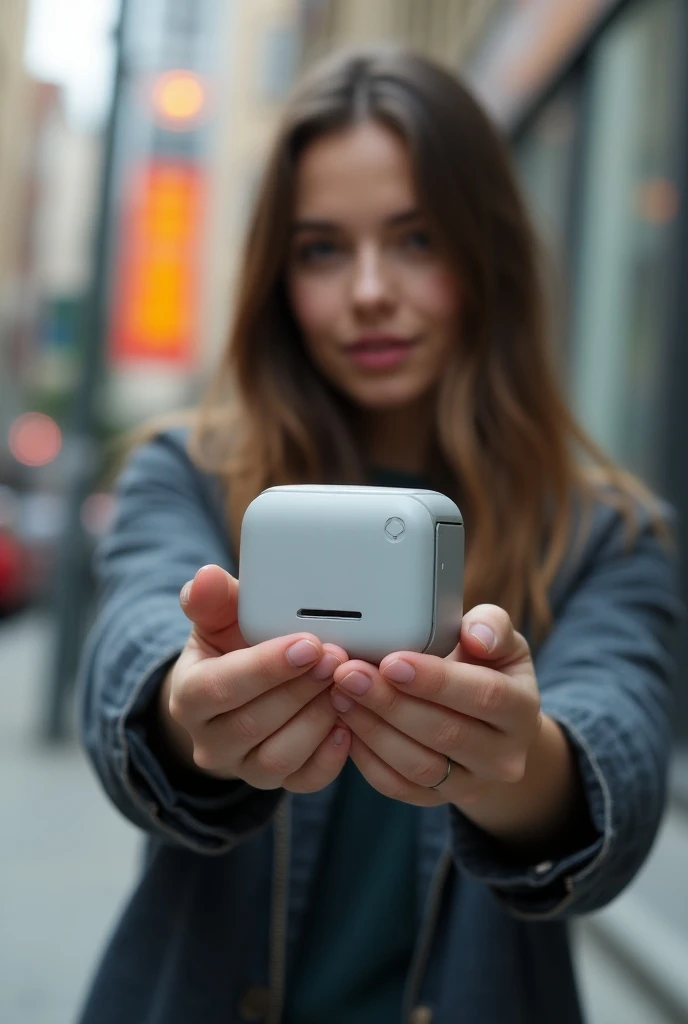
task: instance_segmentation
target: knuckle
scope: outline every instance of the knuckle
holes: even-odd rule
[[[266,744],[262,744],[258,749],[256,757],[257,766],[262,774],[279,778],[283,778],[290,773],[290,766],[286,758],[277,750],[273,746]]]
[[[425,760],[412,766],[409,775],[410,781],[415,784],[424,787],[429,787],[435,785],[442,776],[444,770],[432,761]]]
[[[400,694],[395,687],[388,685],[383,688],[376,694],[376,698],[374,702],[370,701],[370,706],[374,707],[375,711],[385,715],[393,715],[399,704],[400,698]]]
[[[254,651],[254,672],[256,677],[259,682],[265,685],[271,684],[274,680],[276,675],[275,670],[274,657],[269,650],[259,645]]]
[[[204,665],[204,670],[198,682],[197,689],[198,696],[213,705],[224,705],[231,697],[234,688],[232,679],[219,671],[211,661]]]
[[[257,740],[261,734],[261,727],[253,712],[252,713],[247,706],[229,716],[228,725],[233,735],[241,742],[246,743],[251,743]]]
[[[378,739],[383,737],[385,729],[389,728],[384,721],[380,719],[375,715],[366,716],[362,716],[361,721],[356,724],[356,731],[360,738],[365,739],[367,745],[374,748],[377,744]]]
[[[172,688],[170,693],[169,708],[170,714],[176,721],[183,721],[192,711],[198,699],[199,681],[196,676],[189,674]]]
[[[440,665],[431,668],[426,675],[425,687],[431,696],[438,696],[444,691],[446,684],[446,670],[442,662]]]
[[[216,768],[216,759],[210,748],[202,746],[195,745],[193,751],[193,760],[197,767],[203,770],[212,771]]]
[[[182,726],[187,719],[187,714],[188,706],[184,699],[183,693],[174,693],[170,698],[168,706],[168,710],[171,718]]]
[[[510,783],[517,783],[523,780],[526,765],[525,756],[519,754],[517,755],[510,755],[501,759],[496,768],[496,775],[499,781]]]
[[[476,704],[478,711],[487,714],[493,714],[502,710],[505,702],[507,691],[507,686],[502,676],[496,673],[490,676],[478,687],[476,697]]]
[[[453,751],[464,746],[470,734],[470,726],[467,718],[456,716],[445,716],[435,728],[431,736],[431,748],[448,756]]]

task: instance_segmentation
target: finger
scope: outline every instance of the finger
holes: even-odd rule
[[[346,659],[346,652],[334,645],[324,644],[323,656],[311,671],[287,681],[232,711],[221,714],[213,718],[202,727],[202,743],[211,748],[219,747],[231,752],[237,764],[244,760],[249,751],[261,743],[284,725],[297,714],[311,701],[330,686],[335,669]]]
[[[384,761],[408,780],[420,786],[432,786],[441,778],[446,768],[447,757],[465,771],[491,781],[516,781],[523,775],[524,763],[518,743],[514,739],[467,719],[468,732],[461,732],[463,724],[459,719],[458,745],[451,719],[436,726],[438,740],[425,740],[412,725],[413,733],[401,731],[367,708],[357,706],[350,711],[342,714],[342,718],[355,734]]]
[[[495,729],[506,731],[528,718],[538,698],[532,687],[512,679],[490,666],[467,664],[412,652],[405,652],[384,658],[378,669],[362,661],[350,661],[335,671],[334,680],[337,688],[392,721],[391,713],[396,710],[395,699],[403,694],[478,720]],[[375,685],[381,678],[394,689],[381,689]]]
[[[358,697],[342,692],[342,686],[336,687],[332,694],[333,705],[352,729],[387,761],[392,739],[400,737],[413,741],[424,751],[433,751],[435,763],[445,763],[447,757],[481,776],[496,779],[517,772],[516,753],[519,748],[518,740],[511,735],[496,729],[474,717],[458,713],[432,702],[402,693],[382,678],[378,678],[364,695]],[[346,709],[344,702],[356,700],[356,708]]]
[[[217,716],[236,709],[284,682],[298,677],[313,669],[323,656],[322,643],[313,634],[295,634],[291,636],[275,638],[249,648],[240,649],[217,657],[209,658],[191,667],[187,674],[184,686],[175,691],[171,698],[170,713],[184,724],[186,719],[190,724],[206,722]]]
[[[210,648],[212,653],[222,654],[247,646],[238,627],[237,613],[238,601],[238,581],[218,565],[211,564],[201,567],[192,580],[185,584],[180,594],[181,608],[194,625],[194,631],[201,642]]]
[[[292,719],[247,755],[240,768],[241,777],[256,788],[271,789],[282,785],[283,781],[301,768],[325,739],[333,727],[338,716],[332,707],[328,692],[324,692],[309,703]]]
[[[349,755],[368,783],[380,793],[392,799],[419,806],[438,806],[446,802],[446,798],[437,791],[415,785],[385,762],[354,733],[351,739]]]
[[[502,668],[520,661],[530,659],[530,650],[524,637],[516,631],[508,614],[505,610],[495,605],[483,604],[473,608],[463,617],[460,634],[459,652],[479,661],[488,662],[496,667]]]
[[[302,767],[284,780],[283,787],[290,792],[301,793],[316,792],[331,783],[340,773],[348,756],[351,740],[351,731],[340,722],[336,722],[332,730]]]

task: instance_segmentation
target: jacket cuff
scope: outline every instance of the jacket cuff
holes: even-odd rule
[[[282,789],[267,791],[258,790],[239,780],[221,780],[180,766],[165,748],[156,726],[155,700],[166,671],[182,650],[184,644],[172,641],[153,661],[137,667],[138,681],[118,723],[123,781],[131,796],[150,821],[150,829],[169,841],[180,843],[196,852],[208,854],[226,853],[240,842],[249,838],[268,824],[283,794]]]
[[[583,733],[568,719],[550,710],[548,714],[560,725],[574,751],[593,830],[593,841],[587,833],[585,844],[556,859],[547,859],[530,866],[517,861],[504,845],[479,828],[457,809],[451,808],[453,850],[459,869],[491,888],[499,901],[514,915],[531,919],[554,919],[574,910],[588,879],[592,877],[608,855],[613,833],[610,792],[599,764]]]

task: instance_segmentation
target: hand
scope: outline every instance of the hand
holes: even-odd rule
[[[500,838],[536,842],[559,825],[576,793],[576,777],[568,744],[558,725],[541,715],[538,687],[529,648],[524,638],[515,630],[507,613],[496,606],[486,605],[473,608],[463,619],[459,646],[445,659],[414,653],[397,653],[384,658],[378,669],[364,661],[350,661],[335,671],[332,704],[353,732],[350,755],[368,782],[383,794],[412,804],[430,806],[451,802],[477,823]],[[451,774],[437,789],[430,788],[442,780],[447,772],[447,757],[452,761]]]
[[[187,644],[170,671],[161,690],[160,707],[167,738],[182,758],[217,777],[241,779],[259,789],[283,788],[296,792],[312,792],[329,784],[339,773],[348,755],[350,734],[333,709],[328,691],[335,668],[347,660],[347,653],[337,646],[322,643],[312,634],[296,634],[248,647],[240,632],[237,619],[238,581],[218,566],[210,565],[200,569],[193,580],[183,588],[180,598],[183,610],[193,624]]]

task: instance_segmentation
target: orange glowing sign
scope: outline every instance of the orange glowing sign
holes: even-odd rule
[[[179,69],[169,71],[159,76],[153,85],[153,103],[156,114],[169,128],[185,129],[193,125],[200,117],[204,111],[206,100],[206,90],[200,77],[194,73],[186,70]]]
[[[124,197],[124,213],[116,263],[112,309],[111,358],[117,363],[153,360],[190,365],[195,354],[199,314],[199,264],[205,185],[204,173],[196,166],[179,161],[155,160],[131,175]]]

